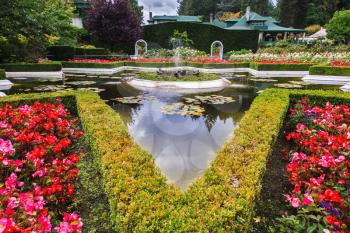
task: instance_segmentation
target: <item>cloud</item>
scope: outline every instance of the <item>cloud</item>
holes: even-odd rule
[[[144,12],[144,17],[145,23],[149,18],[149,11],[153,12],[153,15],[177,15],[177,11],[178,5],[177,0],[139,0],[139,5],[143,6],[144,7],[143,14]]]

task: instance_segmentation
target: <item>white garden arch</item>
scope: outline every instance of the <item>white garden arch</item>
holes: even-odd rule
[[[137,41],[136,40],[135,47],[135,56],[136,58],[139,57],[140,53],[139,52],[139,47],[141,47],[140,44],[144,44],[143,45],[145,48],[144,54],[146,54],[148,50],[148,45],[146,41],[142,39],[141,39]]]
[[[220,53],[219,55],[221,60],[223,59],[224,49],[223,43],[220,41],[214,41],[211,45],[211,57],[213,57],[214,53],[214,46],[215,48],[218,44],[220,49]]]

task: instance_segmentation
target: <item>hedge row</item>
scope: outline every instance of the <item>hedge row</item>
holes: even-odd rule
[[[89,147],[86,148],[87,154],[83,156],[78,164],[79,174],[79,180],[76,185],[75,204],[78,209],[79,215],[81,217],[84,224],[83,229],[87,232],[114,232],[110,220],[110,211],[107,197],[104,191],[102,176],[100,172],[99,166],[96,160],[89,151]],[[96,96],[91,94],[91,92],[69,92],[59,93],[55,93],[26,94],[6,96],[0,99],[0,106],[4,106],[6,103],[10,103],[16,107],[26,104],[32,104],[36,101],[46,103],[55,101],[56,98],[61,98],[64,106],[76,117],[80,116],[79,109],[87,105],[94,104],[90,102],[89,97],[96,98]],[[87,141],[85,145],[89,145]],[[83,100],[80,98],[84,96]]]
[[[218,154],[217,158],[203,176],[193,183],[187,192],[183,193],[172,185],[168,185],[165,178],[155,164],[151,155],[140,148],[131,137],[120,116],[97,97],[88,97],[93,103],[79,109],[81,120],[92,149],[100,161],[103,176],[112,214],[112,219],[116,231],[121,232],[246,232],[250,226],[253,213],[254,203],[260,189],[260,183],[266,163],[267,158],[276,139],[288,108],[288,95],[276,96],[270,93],[261,95],[253,104],[250,110],[243,119],[235,134],[235,138],[230,140]]]
[[[234,68],[249,68],[249,63],[245,62],[239,63],[229,63],[217,64],[199,63],[191,62],[187,62],[186,65],[188,66],[200,68],[212,68],[217,69]]]
[[[6,74],[5,70],[1,69],[0,70],[0,80],[6,79]]]
[[[152,25],[148,25],[144,26],[144,38],[150,45],[155,44],[159,47],[166,48],[171,48],[172,45],[168,43],[171,36],[172,36],[175,30],[182,32],[186,31],[193,42],[193,47],[199,50],[208,52],[209,54],[212,42],[219,40],[224,44],[224,49],[226,53],[233,50],[250,49],[254,51],[258,50],[258,44],[259,32],[252,30],[237,31],[233,30],[227,30],[208,24],[203,24],[184,22],[171,22],[165,23]]]
[[[117,62],[101,64],[102,63],[98,63],[80,62],[81,63],[73,62],[62,62],[63,69],[64,68],[113,68],[120,67],[124,66],[124,62]]]
[[[45,63],[41,64],[33,63],[6,63],[0,64],[0,69],[4,69],[7,72],[38,72],[57,71],[61,71],[62,69],[62,64],[59,62],[53,62],[51,63]]]
[[[77,48],[69,46],[50,46],[52,47],[48,47],[48,58],[55,61],[67,61],[72,59],[76,56],[88,56],[90,57],[96,55],[94,56],[108,55],[108,51],[106,49],[102,48]]]
[[[335,66],[319,65],[315,65],[310,68],[310,75],[321,75],[340,76],[350,76],[350,67],[339,67]]]
[[[308,71],[314,64],[268,64],[252,62],[251,64],[250,62],[250,68],[259,71]]]
[[[309,97],[312,103],[330,101],[334,103],[343,103],[350,104],[350,96],[346,93],[335,91],[292,91],[277,89],[270,89],[258,96],[240,123],[240,127],[235,130],[235,136],[226,143],[223,149],[219,151],[216,159],[202,177],[195,181],[189,188],[187,192],[183,193],[172,185],[168,185],[165,178],[155,164],[151,155],[140,148],[131,137],[119,114],[112,109],[101,100],[96,93],[88,92],[76,92],[74,97],[63,101],[69,106],[76,104],[76,111],[80,119],[85,132],[85,136],[95,157],[95,162],[101,170],[105,190],[109,200],[110,210],[110,215],[115,231],[120,232],[247,232],[251,226],[251,221],[254,215],[254,205],[261,189],[261,183],[266,167],[266,163],[282,126],[290,104],[301,98]],[[94,213],[93,217],[104,221],[105,213]],[[44,94],[53,98],[64,94]],[[22,96],[9,97],[16,99]]]

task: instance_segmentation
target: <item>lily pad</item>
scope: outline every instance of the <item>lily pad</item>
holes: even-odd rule
[[[290,81],[288,82],[294,85],[299,85],[306,86],[311,85],[311,83],[307,83],[302,81]]]
[[[104,89],[102,89],[94,87],[90,87],[86,88],[79,88],[76,90],[88,90],[92,91],[96,93],[99,93],[106,90]]]
[[[278,82],[278,80],[263,78],[256,78],[258,79],[254,78],[253,79],[249,79],[250,81],[259,82]]]
[[[202,103],[205,104],[223,104],[235,102],[235,100],[231,97],[227,97],[216,95],[212,95],[208,96],[196,96],[193,98],[185,98],[185,103],[192,104],[197,104],[197,105]]]
[[[167,105],[161,108],[161,113],[168,115],[175,115],[188,116],[186,115],[195,116],[202,116],[205,111],[206,110],[202,107],[197,105],[191,104],[187,105],[183,103],[175,103],[173,104]]]
[[[292,84],[286,83],[282,83],[284,84],[275,84],[274,86],[279,88],[294,89],[300,89],[304,87],[302,85]]]
[[[33,88],[35,91],[50,92],[65,90],[65,86],[61,85],[48,85],[44,86],[37,86]]]
[[[72,81],[70,82],[66,82],[66,84],[77,86],[81,86],[90,85],[96,84],[96,82],[94,81]]]
[[[150,101],[157,100],[157,97],[153,96],[146,96],[138,95],[140,96],[123,97],[121,97],[113,99],[121,103],[128,104],[140,104],[144,101]]]

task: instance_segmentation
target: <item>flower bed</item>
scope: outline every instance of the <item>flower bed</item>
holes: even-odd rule
[[[285,168],[289,175],[289,180],[293,188],[292,192],[286,196],[289,204],[297,210],[296,214],[287,217],[281,221],[283,224],[283,229],[289,232],[298,232],[298,229],[313,229],[319,232],[335,232],[342,233],[349,232],[350,228],[350,218],[349,214],[350,208],[349,190],[350,178],[350,158],[349,154],[350,146],[350,132],[348,128],[350,121],[350,107],[345,105],[333,106],[327,101],[325,107],[317,106],[311,106],[308,99],[304,99],[296,104],[290,111],[290,118],[286,125],[291,128],[286,137],[292,144],[291,149],[287,153],[289,157],[289,162]]]
[[[107,64],[117,62],[119,61],[114,60],[98,59],[75,59],[73,60],[69,60],[69,62],[78,63],[92,63],[103,64]]]
[[[1,164],[0,201],[0,232],[50,232],[54,230],[58,232],[81,232],[82,222],[76,213],[72,212],[70,206],[74,200],[74,185],[78,176],[78,170],[76,165],[79,160],[79,153],[74,146],[83,134],[79,128],[77,122],[64,107],[59,99],[54,103],[43,104],[36,101],[33,105],[23,105],[19,107],[13,107],[10,103],[0,109],[0,160]]]
[[[350,67],[350,62],[348,61],[333,61],[329,64],[334,67],[340,67],[338,66],[345,67]]]

